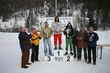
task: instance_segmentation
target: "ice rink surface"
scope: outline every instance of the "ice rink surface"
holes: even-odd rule
[[[58,62],[54,60],[56,58],[52,57],[52,61],[51,62],[47,62],[45,57],[45,60],[40,57],[41,62],[36,63],[31,65],[30,68],[26,69],[22,69],[20,68],[20,64],[21,56],[20,58],[21,53],[18,40],[18,33],[0,33],[0,73],[110,73],[110,48],[104,48],[103,51],[103,56],[101,61],[98,57],[97,60],[97,64],[95,65],[90,64],[86,64],[83,60],[79,62],[75,59],[74,60],[71,56],[71,62],[61,61],[63,62]],[[108,40],[106,40],[106,41],[101,38],[100,39],[101,42],[98,43],[109,43],[109,38],[108,33],[104,33],[102,37]],[[43,56],[43,47],[40,47],[40,56]],[[62,46],[64,50],[64,46],[65,48],[64,42]],[[63,35],[63,39],[62,37],[63,42],[65,41]],[[101,31],[100,33],[99,31],[99,35],[102,35]],[[62,56],[64,52],[65,51],[62,51]],[[55,52],[55,56],[57,56],[56,54]],[[41,46],[44,44],[39,45]],[[41,42],[42,44],[42,41]]]

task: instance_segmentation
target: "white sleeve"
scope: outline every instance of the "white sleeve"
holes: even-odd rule
[[[52,23],[52,28],[51,26],[52,30],[55,30],[55,23]]]

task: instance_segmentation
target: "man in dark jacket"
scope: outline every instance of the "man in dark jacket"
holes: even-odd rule
[[[32,35],[28,34],[28,32],[27,28],[23,27],[21,27],[20,30],[19,36],[18,36],[21,50],[22,56],[22,60],[21,67],[24,68],[28,68],[27,64],[28,65],[32,64],[30,63],[29,62],[29,56],[31,45],[30,38],[31,40],[31,36]]]
[[[94,32],[94,28],[93,27],[89,27],[89,34],[88,47],[88,63],[91,63],[91,53],[92,51],[93,59],[93,64],[96,65],[96,50],[97,42],[99,38],[97,34],[97,33]]]

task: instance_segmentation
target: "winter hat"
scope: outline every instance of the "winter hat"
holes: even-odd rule
[[[36,30],[36,28],[34,27],[32,27],[32,30]]]
[[[48,26],[48,22],[45,22],[45,26]]]

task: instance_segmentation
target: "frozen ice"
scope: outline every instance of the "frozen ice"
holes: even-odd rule
[[[83,60],[80,62],[79,62],[75,59],[71,59],[71,62],[67,62],[63,61],[59,62],[55,62],[54,59],[56,57],[52,57],[52,61],[51,62],[47,62],[45,56],[45,59],[41,58],[39,59],[42,61],[31,65],[30,68],[26,69],[24,69],[20,68],[21,58],[21,53],[19,45],[18,37],[18,33],[4,33],[0,32],[0,73],[110,73],[110,49],[108,48],[103,48],[103,57],[101,61],[98,57],[97,60],[97,64],[95,65],[90,64],[86,64]],[[103,44],[110,44],[110,39],[109,35],[110,31],[98,31],[99,36],[100,40],[99,39],[98,43]],[[41,46],[43,46],[42,42],[42,40],[41,40],[40,51],[40,57],[44,56],[43,55],[43,47],[42,48]],[[65,41],[65,37],[63,35],[63,39],[62,37],[63,42]],[[64,42],[62,46],[63,48],[64,50],[65,44]],[[63,55],[64,52],[63,51],[61,55]],[[58,54],[54,55],[57,56],[57,55]],[[52,38],[53,40],[53,37]]]

